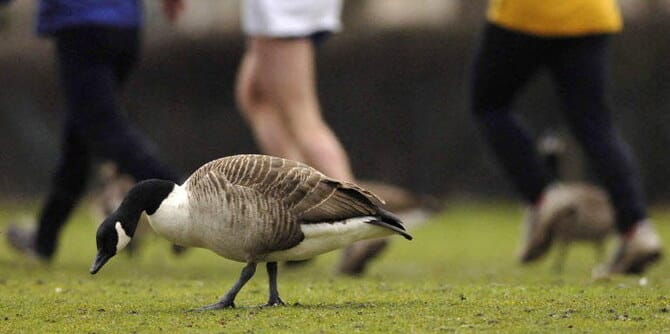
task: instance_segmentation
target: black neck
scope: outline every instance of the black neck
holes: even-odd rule
[[[156,179],[151,179],[137,183],[128,193],[119,207],[112,215],[116,216],[116,220],[121,222],[126,232],[131,237],[133,237],[138,222],[142,212],[145,212],[150,215],[154,213],[158,209],[162,202],[171,192],[176,184],[170,181]]]

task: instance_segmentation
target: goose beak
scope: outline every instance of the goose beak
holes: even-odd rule
[[[90,269],[90,273],[92,274],[96,274],[101,268],[113,255],[114,254],[106,254],[101,251],[97,253],[97,255],[93,264]]]

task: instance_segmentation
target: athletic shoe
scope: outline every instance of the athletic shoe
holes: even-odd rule
[[[36,226],[28,227],[21,227],[14,225],[12,225],[8,228],[6,237],[9,244],[12,248],[29,258],[41,261],[49,261],[48,257],[38,253],[36,249],[35,239],[36,237]]]
[[[605,277],[612,274],[640,274],[644,272],[647,266],[659,260],[662,255],[662,248],[660,239],[652,224],[649,220],[644,220],[636,225],[630,235],[622,237],[618,248],[609,264],[596,270],[594,273],[595,278]]]

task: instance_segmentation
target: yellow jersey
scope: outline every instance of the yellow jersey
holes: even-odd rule
[[[575,36],[602,33],[613,33],[621,30],[623,25],[620,11],[617,0],[489,0],[487,15],[489,21],[504,28],[540,36]]]

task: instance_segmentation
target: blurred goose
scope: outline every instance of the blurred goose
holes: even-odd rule
[[[382,202],[376,195],[353,184],[331,179],[314,169],[298,162],[262,155],[238,155],[212,161],[199,168],[181,186],[165,180],[150,180],[141,182],[132,188],[118,209],[102,222],[96,236],[98,253],[90,271],[94,275],[113,256],[127,245],[133,236],[141,213],[146,212],[151,226],[159,234],[179,245],[207,248],[228,259],[246,263],[238,281],[218,302],[200,309],[215,309],[233,307],[236,295],[248,280],[254,275],[257,263],[266,261],[269,280],[269,299],[267,305],[283,305],[277,290],[277,261],[306,259],[344,246],[354,241],[397,233],[409,240],[412,238],[398,218],[380,207]]]
[[[545,193],[542,205],[540,205],[538,213],[538,223],[541,229],[546,229],[550,238],[555,240],[559,248],[555,259],[554,268],[558,272],[562,271],[569,245],[575,242],[589,242],[593,244],[598,258],[602,259],[604,252],[604,241],[615,232],[615,215],[607,194],[598,187],[584,183],[558,183],[551,186]]]
[[[569,245],[575,242],[590,242],[594,244],[598,258],[602,258],[604,251],[604,243],[608,236],[615,232],[615,214],[607,193],[597,186],[584,182],[557,182],[548,188],[545,192],[541,203],[538,207],[535,216],[536,223],[534,237],[531,243],[542,244],[548,247],[552,241],[556,241],[559,248],[554,265],[554,271],[562,271]],[[539,151],[545,161],[546,166],[554,178],[561,179],[560,164],[565,151],[565,143],[563,139],[555,135],[548,135],[543,137],[539,144]],[[525,262],[534,259],[542,254],[541,252],[527,254],[527,256],[521,260]],[[542,250],[544,246],[536,249]]]

